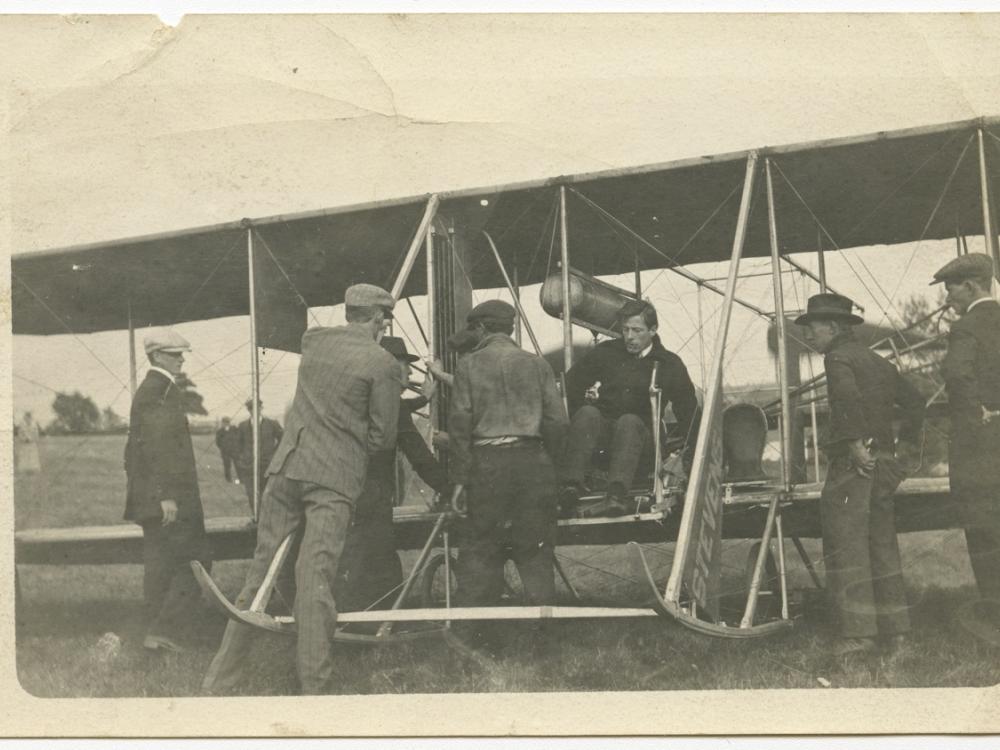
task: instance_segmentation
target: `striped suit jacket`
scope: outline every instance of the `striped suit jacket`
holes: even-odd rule
[[[313,483],[338,492],[354,503],[362,492],[370,456],[379,451],[391,449],[395,444],[402,386],[400,368],[395,359],[362,331],[348,326],[329,328],[320,327],[307,330],[302,339],[302,352],[294,401],[287,417],[284,435],[268,468],[268,474],[280,474],[290,479]]]

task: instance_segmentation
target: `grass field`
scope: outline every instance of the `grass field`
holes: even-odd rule
[[[789,557],[789,576],[799,621],[794,631],[768,639],[743,642],[712,639],[659,619],[552,622],[542,651],[528,652],[515,647],[523,627],[512,623],[504,631],[512,646],[499,661],[475,659],[437,639],[372,648],[336,644],[337,676],[332,691],[343,694],[524,691],[772,688],[875,687],[984,686],[1000,682],[1000,653],[961,631],[953,618],[957,606],[974,594],[962,534],[949,531],[905,535],[901,541],[914,624],[913,653],[895,662],[874,658],[838,665],[827,656],[832,640],[819,596],[807,594],[810,579],[798,561]],[[36,567],[20,569],[23,601],[16,615],[18,675],[25,690],[40,696],[182,696],[195,694],[225,625],[222,617],[205,610],[187,634],[193,649],[183,655],[147,655],[141,647],[141,570],[139,566]],[[89,438],[60,438],[43,441],[43,476],[17,477],[15,492],[16,528],[117,523],[124,504],[121,435]],[[588,603],[635,605],[645,601],[645,587],[623,547],[571,547],[558,550],[568,574]],[[294,691],[293,640],[261,633],[253,655],[254,668],[242,691],[247,694],[285,694]],[[236,515],[246,511],[246,499],[239,487],[225,485],[211,436],[195,436],[206,515]],[[735,592],[741,589],[749,542],[731,542],[726,548],[724,586]],[[246,561],[218,563],[212,573],[231,597],[241,584]],[[106,632],[118,633],[124,644],[116,658],[102,659],[97,643]],[[663,544],[646,548],[661,577],[666,575],[673,545]],[[819,545],[806,541],[811,554],[819,558]]]

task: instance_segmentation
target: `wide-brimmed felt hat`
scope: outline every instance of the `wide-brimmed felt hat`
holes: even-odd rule
[[[408,352],[405,343],[401,338],[392,336],[383,336],[380,342],[381,346],[394,357],[398,359],[403,359],[410,363],[418,361],[419,357]]]
[[[863,318],[853,313],[854,303],[847,297],[833,293],[822,293],[810,297],[807,304],[807,311],[795,319],[795,325],[805,325],[815,320],[839,320],[854,325],[860,324],[864,322]]]
[[[959,282],[971,279],[992,277],[994,273],[994,263],[991,257],[982,253],[969,253],[953,259],[946,264],[935,273],[931,285],[948,281]]]

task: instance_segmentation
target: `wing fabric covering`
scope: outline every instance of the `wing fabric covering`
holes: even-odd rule
[[[644,269],[727,259],[735,224],[746,151],[614,172],[564,177],[543,182],[442,194],[439,212],[472,236],[485,228],[495,240],[508,268],[517,268],[520,285],[541,283],[547,275],[556,224],[554,202],[559,185],[567,185],[568,238],[573,267],[595,276],[632,272],[636,262]],[[879,245],[983,233],[975,134],[978,121],[836,141],[765,149],[775,167],[775,210],[781,224],[781,253]],[[129,301],[135,326],[159,325],[248,313],[246,228],[235,222],[212,227],[56,250],[18,253],[13,257],[13,328],[15,334],[80,333],[127,328]],[[426,195],[371,205],[252,220],[251,224],[287,282],[264,294],[267,300],[294,293],[310,306],[339,304],[348,285],[363,281],[390,286],[428,200]],[[499,288],[505,284],[487,245],[474,242],[464,272],[475,288]],[[769,256],[766,212],[757,211],[749,224],[744,257]],[[986,128],[988,174],[995,185],[1000,184],[1000,150],[994,134],[1000,127],[991,119]],[[412,273],[404,295],[423,294],[425,274]]]

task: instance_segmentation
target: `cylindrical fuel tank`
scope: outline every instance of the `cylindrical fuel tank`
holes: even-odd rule
[[[618,313],[626,302],[633,300],[634,296],[625,291],[591,277],[574,269],[570,269],[569,280],[569,300],[571,315],[574,322],[592,330],[611,335],[616,327]],[[563,287],[561,274],[557,272],[545,280],[540,291],[540,300],[543,310],[553,317],[560,318],[563,305]]]

